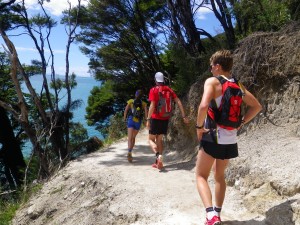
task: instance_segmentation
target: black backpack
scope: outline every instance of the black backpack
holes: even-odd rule
[[[134,117],[140,120],[141,118],[142,120],[143,114],[142,100],[140,99],[135,99],[133,103],[132,112],[133,117]]]

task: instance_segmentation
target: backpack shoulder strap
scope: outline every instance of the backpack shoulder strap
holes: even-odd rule
[[[166,85],[160,85],[162,86],[158,86],[159,92],[166,91],[170,91],[170,87]]]
[[[164,89],[162,90],[167,91],[171,93],[174,93],[174,90],[168,86],[164,86]]]
[[[241,90],[243,96],[245,96],[246,89],[242,83],[238,81],[237,82],[237,83],[239,86]]]
[[[228,81],[223,75],[219,75],[219,76],[214,77],[217,78],[222,85],[227,81]]]
[[[243,97],[245,95],[246,89],[242,83],[237,79],[234,77],[233,76],[234,80],[234,82],[240,87]]]
[[[134,99],[133,104],[137,104],[136,103],[142,104],[142,100],[140,99]]]
[[[162,85],[158,85],[157,87],[156,85],[156,89],[158,93],[162,92],[164,90]]]

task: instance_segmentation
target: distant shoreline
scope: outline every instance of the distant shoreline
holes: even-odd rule
[[[81,99],[83,102],[82,106],[74,111],[73,114],[74,116],[72,120],[74,122],[80,122],[87,130],[89,138],[90,137],[96,136],[100,139],[102,140],[104,139],[102,135],[99,131],[95,130],[95,126],[88,126],[85,119],[85,113],[86,115],[85,109],[87,106],[87,101],[90,94],[90,92],[94,86],[99,85],[102,83],[96,80],[92,77],[86,77],[76,76],[77,86],[77,87],[72,90],[72,99],[74,100]],[[38,94],[41,89],[42,85],[42,75],[37,75],[30,77],[30,80],[32,84],[32,86],[37,90]],[[32,146],[30,142],[26,142],[22,148],[22,152],[24,156],[25,157],[29,156],[32,149]],[[22,88],[26,88],[24,84],[23,83]],[[64,96],[64,92],[59,95]],[[63,103],[63,97],[61,103],[62,105]],[[59,78],[61,77],[56,77]]]

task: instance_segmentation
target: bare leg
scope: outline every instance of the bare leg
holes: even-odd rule
[[[155,153],[159,152],[159,154],[162,154],[163,150],[163,144],[162,137],[163,139],[163,134],[159,135],[155,135],[149,134],[149,144],[153,152]]]
[[[128,128],[128,149],[132,149],[134,144],[133,142],[132,144],[132,141],[134,130],[133,128]]]
[[[156,140],[157,150],[161,156],[163,152],[163,134],[160,135],[156,135]]]
[[[230,160],[223,160],[217,159],[215,165],[214,163],[214,168],[215,186],[215,196],[216,206],[221,207],[222,207],[224,201],[226,189],[225,174],[225,169],[227,168],[229,161]]]
[[[134,129],[133,128],[131,139],[131,144],[129,149],[133,149],[133,148],[135,145],[135,141],[136,135],[137,135],[139,131]]]
[[[149,134],[149,139],[148,139],[150,147],[151,147],[152,151],[156,154],[158,150],[158,148],[156,142],[156,136],[158,135],[155,135]]]
[[[198,153],[196,167],[196,176],[197,186],[198,192],[202,200],[203,204],[205,208],[211,207],[213,206],[212,201],[212,196],[210,188],[207,181],[210,174],[211,169],[215,159],[206,153],[202,150],[201,149]]]

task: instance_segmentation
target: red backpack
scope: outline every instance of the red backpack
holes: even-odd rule
[[[219,80],[222,85],[222,99],[219,107],[216,106],[215,100],[212,101],[208,110],[208,116],[212,118],[219,126],[228,130],[232,130],[237,128],[241,125],[242,117],[241,111],[241,107],[243,100],[244,92],[241,87],[238,81],[234,78],[234,82],[231,82],[222,76],[215,77]]]
[[[173,107],[173,101],[171,89],[167,86],[158,86],[157,85],[159,98],[156,107],[156,112],[159,116],[163,118],[167,118],[171,116],[172,115]]]

